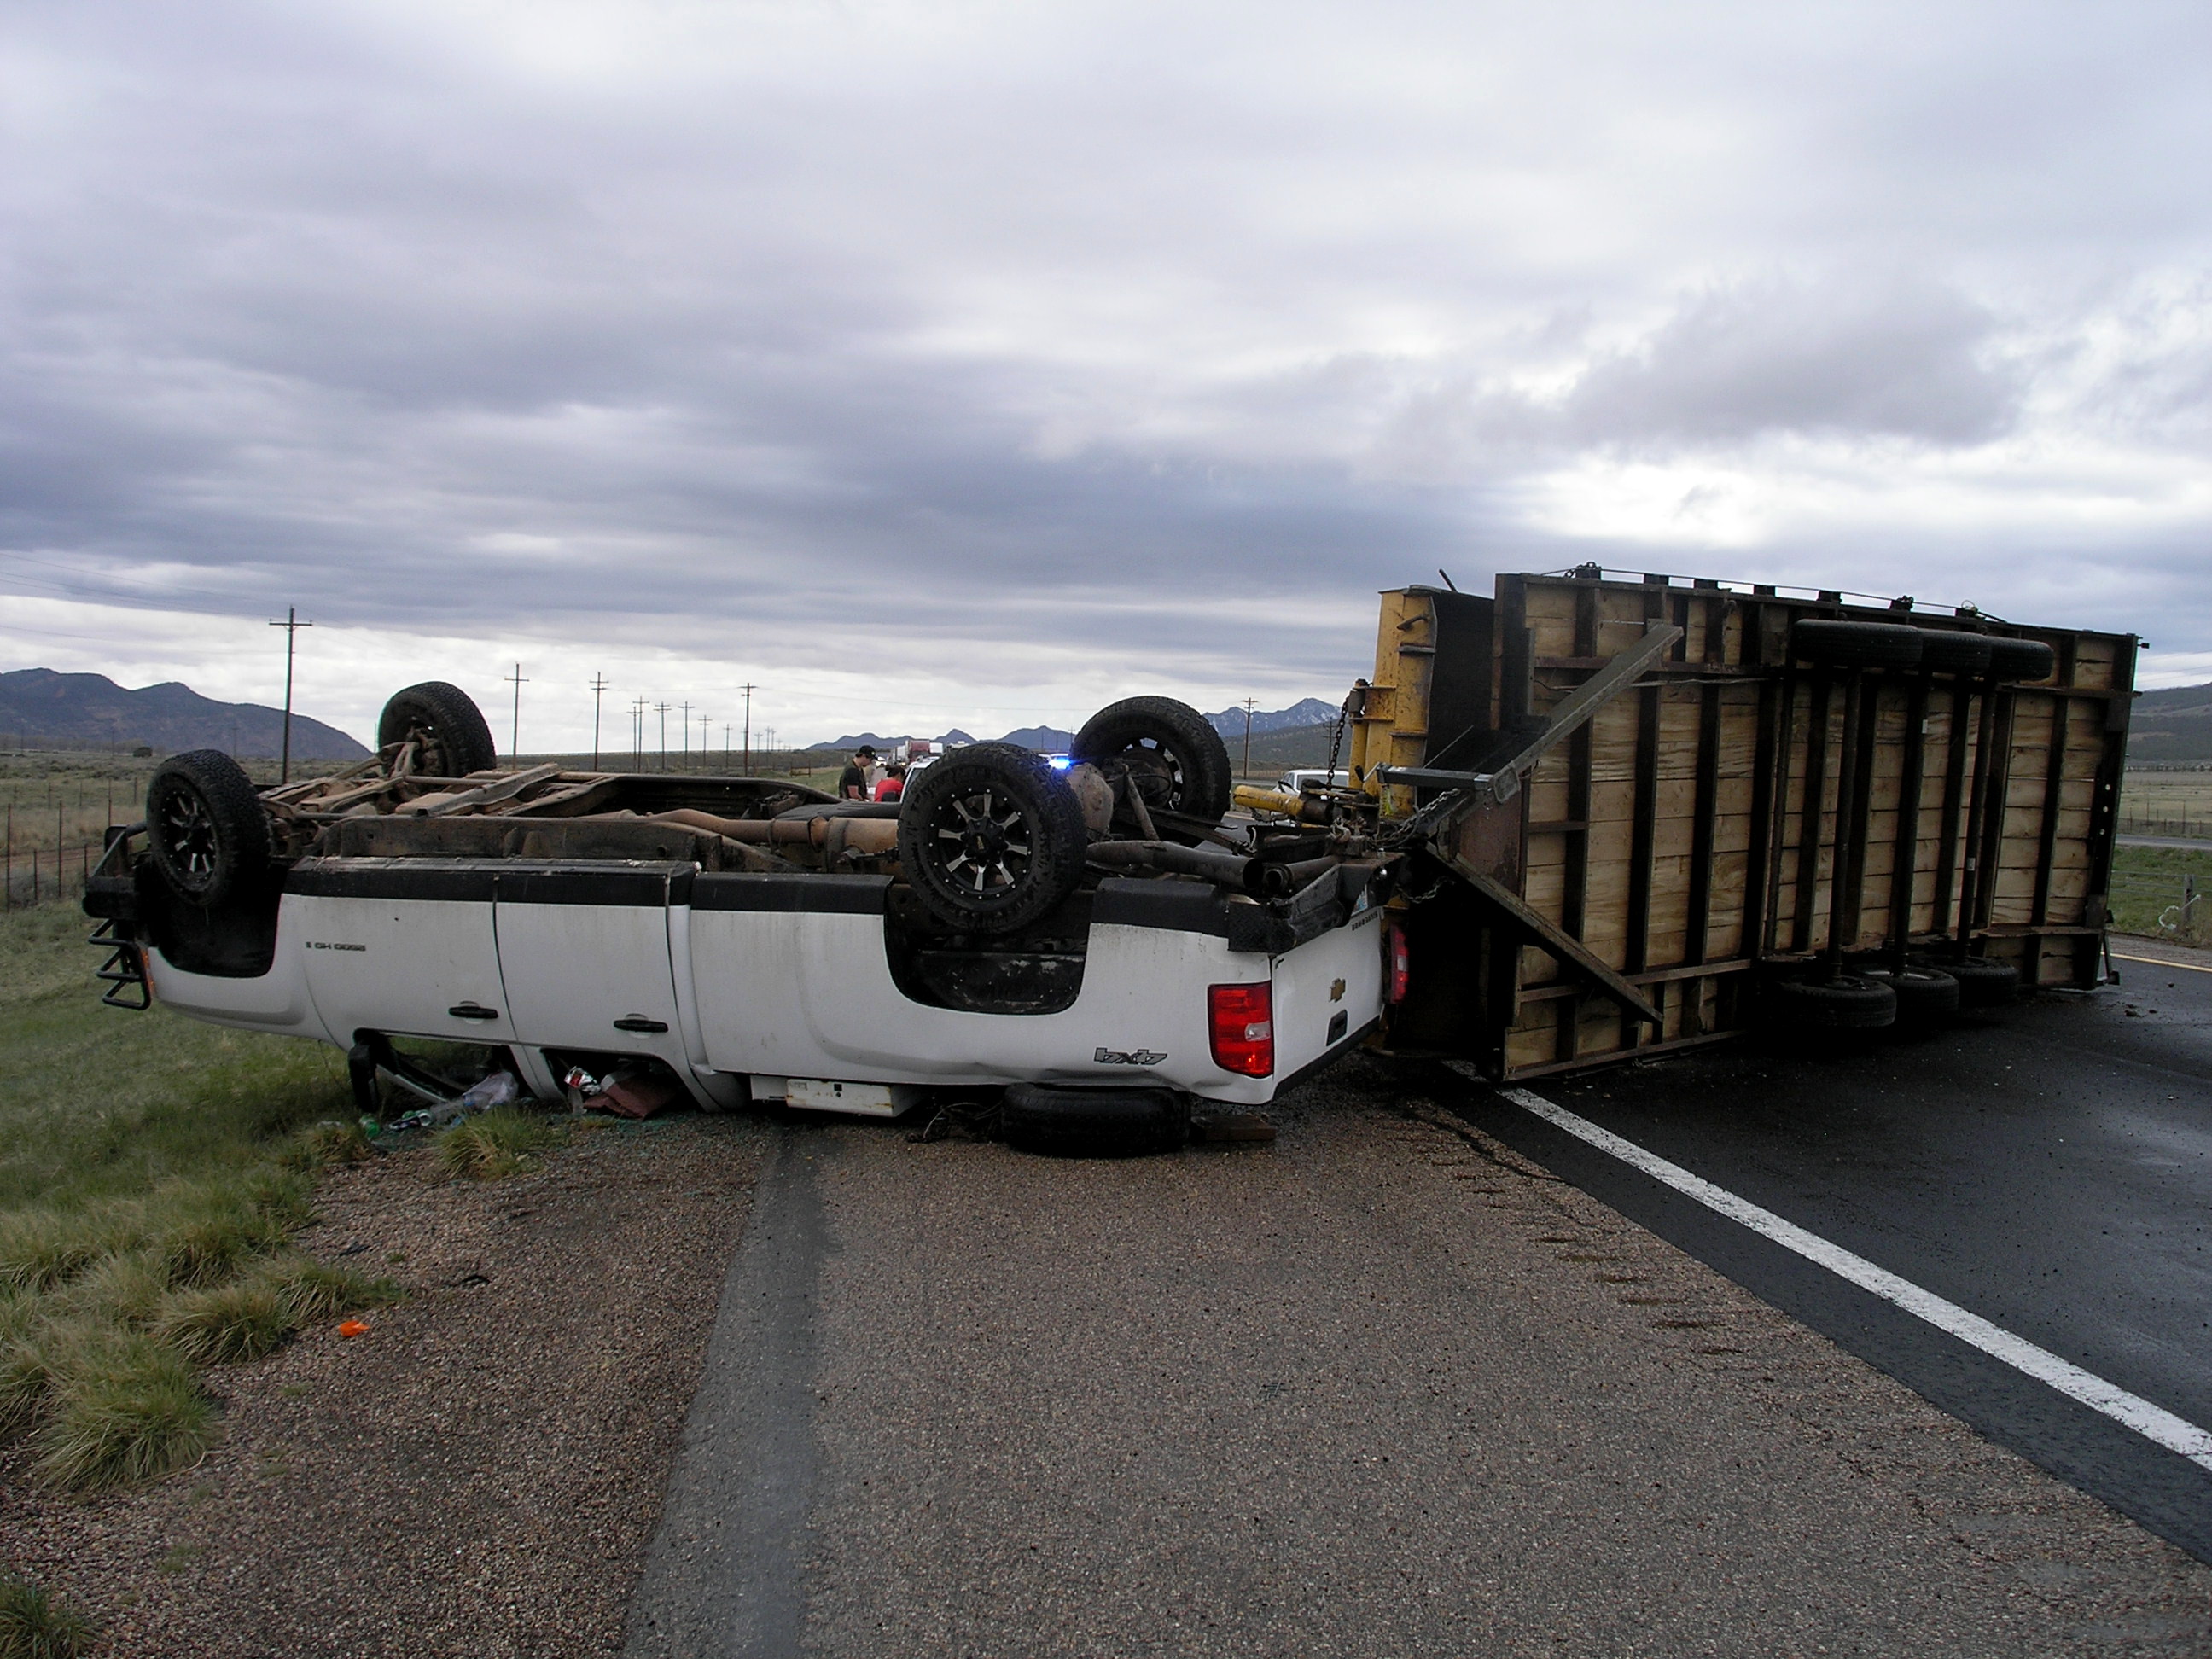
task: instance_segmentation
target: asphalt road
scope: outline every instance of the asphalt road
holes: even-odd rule
[[[1274,1146],[1114,1163],[1049,1161],[963,1140],[915,1145],[898,1126],[789,1124],[759,1183],[645,1577],[631,1601],[631,1655],[1002,1655],[2179,1654],[2212,1645],[2212,1569],[1992,1441],[1642,1225],[1465,1121],[1458,1079],[1358,1060],[1285,1100]]]
[[[1534,1086],[1543,1097],[2198,1425],[2212,1427],[2212,955],[2123,939],[2114,951],[2176,964],[2119,959],[2120,985],[2088,995],[2048,994],[1925,1035],[1819,1057],[1753,1047]],[[2205,1558],[2212,1560],[2212,1474],[2119,1427],[1742,1233],[1480,1088],[1457,1099],[1473,1121],[1597,1194],[1996,1437]]]
[[[2123,835],[2116,838],[2119,845],[2190,851],[2212,851],[2212,842],[2199,838],[2189,839],[2147,836]]]

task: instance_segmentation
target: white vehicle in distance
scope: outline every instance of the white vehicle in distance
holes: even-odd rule
[[[1284,772],[1276,781],[1275,787],[1279,792],[1289,794],[1302,794],[1309,787],[1318,788],[1349,787],[1349,774],[1343,769],[1294,769]]]

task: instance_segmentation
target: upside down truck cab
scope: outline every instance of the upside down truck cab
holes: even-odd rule
[[[983,1012],[917,979],[887,876],[704,872],[690,863],[322,858],[301,860],[283,876],[268,969],[250,978],[189,972],[154,944],[144,953],[153,993],[176,1011],[223,1024],[352,1045],[367,1033],[506,1046],[533,1092],[556,1096],[563,1054],[623,1054],[664,1062],[701,1105],[724,1109],[751,1097],[881,1116],[901,1112],[928,1090],[990,1087],[1018,1080],[1092,1088],[1163,1087],[1210,1101],[1253,1106],[1356,1042],[1379,1018],[1385,991],[1382,910],[1370,886],[1349,879],[1326,930],[1293,940],[1269,932],[1264,911],[1201,882],[1109,878],[1085,896],[1079,937],[1035,973],[1048,990],[1016,1012]]]

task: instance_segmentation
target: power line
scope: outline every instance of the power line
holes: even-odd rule
[[[528,683],[520,673],[521,665],[518,660],[511,675],[501,678],[511,681],[514,686],[513,720],[510,746],[510,759],[519,762],[519,723],[520,694],[522,684]]]
[[[270,621],[268,625],[284,628],[287,631],[285,686],[284,696],[281,782],[289,782],[289,752],[292,721],[295,644],[298,629],[315,625],[313,622],[301,623],[296,618],[296,607],[288,607],[288,618],[283,622]]]
[[[604,691],[610,686],[602,672],[596,671],[589,687],[594,691],[594,717],[592,758],[591,770],[599,770],[600,720],[601,703]]]

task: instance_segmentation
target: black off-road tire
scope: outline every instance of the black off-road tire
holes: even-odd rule
[[[1864,623],[1807,617],[1793,623],[1790,639],[1791,655],[1798,660],[1835,666],[1907,670],[1921,665],[1925,632],[1905,624]]]
[[[388,700],[379,720],[378,743],[380,748],[412,738],[419,744],[414,772],[430,777],[459,778],[497,767],[496,746],[480,708],[467,694],[447,682],[426,682],[404,689]]]
[[[267,818],[254,785],[230,755],[212,749],[189,751],[168,757],[157,767],[149,783],[146,812],[149,842],[156,865],[168,885],[179,897],[204,908],[217,907],[266,870],[272,848]]]
[[[1992,638],[1989,673],[1997,680],[2007,683],[2039,682],[2050,678],[2056,668],[2055,653],[2048,644],[2033,640],[2010,638]]]
[[[1189,1106],[1186,1097],[1167,1088],[1079,1089],[1019,1083],[1006,1088],[1000,1115],[1001,1138],[1018,1149],[1049,1156],[1090,1158],[1138,1157],[1174,1151],[1184,1145],[1189,1135]]]
[[[1942,958],[1931,959],[1923,963],[1953,978],[1960,988],[1960,1007],[1971,1008],[2007,1006],[2015,1001],[2021,978],[2014,965],[1977,957],[1961,960]]]
[[[1960,982],[1945,969],[1911,965],[1900,971],[1886,965],[1857,967],[1854,973],[1890,987],[1896,997],[1896,1020],[1901,1025],[1923,1025],[1937,1024],[1958,1011],[1961,1000]]]
[[[1868,1030],[1885,1029],[1896,1023],[1899,1000],[1891,985],[1856,975],[1844,974],[1826,981],[1812,978],[1770,979],[1762,990],[1762,1010],[1766,1024],[1773,1028],[1840,1030]]]
[[[1125,777],[1133,784],[1149,812],[1168,811],[1212,826],[1229,811],[1233,778],[1225,742],[1205,716],[1188,705],[1164,696],[1140,696],[1122,700],[1095,714],[1079,732],[1071,752],[1074,760],[1097,767],[1115,789],[1115,830],[1141,834],[1141,826],[1124,799]],[[1204,830],[1155,822],[1162,837],[1194,844],[1203,839]]]
[[[1926,672],[1978,678],[1989,672],[1992,640],[1986,635],[1960,630],[1924,629],[1921,668]]]
[[[924,772],[900,801],[898,848],[902,868],[918,900],[932,915],[957,933],[998,934],[1019,931],[1046,917],[1074,891],[1083,875],[1087,836],[1079,801],[1066,781],[1043,757],[1018,745],[989,742],[954,750]]]

